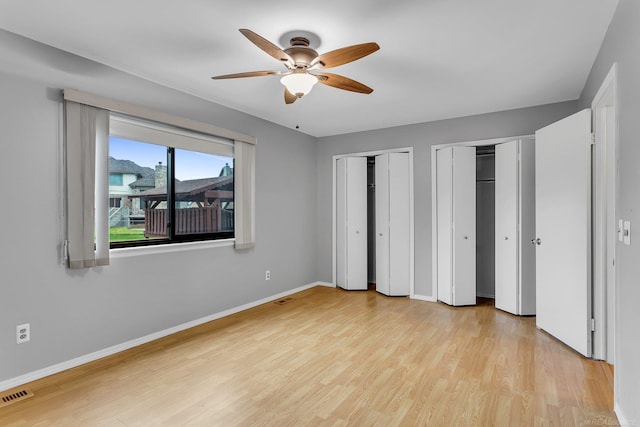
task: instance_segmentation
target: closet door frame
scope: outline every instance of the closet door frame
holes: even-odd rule
[[[387,153],[408,153],[409,157],[409,256],[409,266],[410,292],[409,297],[413,299],[414,293],[415,268],[414,255],[414,184],[413,161],[413,147],[402,147],[392,149],[363,152],[350,153],[332,156],[332,255],[332,283],[335,288],[337,284],[337,218],[336,214],[337,210],[337,160],[346,157],[372,157]]]
[[[431,216],[432,228],[432,295],[433,301],[438,301],[438,249],[437,245],[438,241],[438,215],[437,192],[437,165],[436,158],[437,150],[449,147],[462,146],[476,147],[483,146],[494,145],[520,139],[534,138],[534,135],[520,135],[510,137],[470,141],[435,145],[431,145],[431,202],[432,212]]]

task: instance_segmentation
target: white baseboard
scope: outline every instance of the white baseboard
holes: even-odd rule
[[[632,422],[632,421],[627,418],[617,402],[614,402],[614,412],[618,419],[618,421],[621,427],[631,427],[639,425]]]
[[[116,345],[60,363],[6,380],[0,382],[0,391],[5,391],[48,376],[106,357],[123,351],[158,339],[226,316],[237,313],[280,298],[317,286],[328,286],[322,282],[315,282],[274,295],[246,304],[226,310],[170,328]]]
[[[327,282],[316,282],[315,285],[320,286],[322,286],[334,288],[336,287],[333,283]]]
[[[414,294],[409,297],[412,299],[420,300],[430,302],[436,302],[438,301],[434,298],[430,296],[426,296],[415,294]]]

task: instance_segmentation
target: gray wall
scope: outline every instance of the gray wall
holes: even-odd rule
[[[637,140],[640,133],[640,54],[637,43],[640,38],[640,2],[632,0],[621,0],[615,14],[579,101],[583,107],[588,107],[614,62],[618,62],[619,114],[618,165],[619,183],[616,197],[619,218],[632,221],[631,246],[618,243],[616,250],[617,280],[617,301],[615,385],[615,398],[618,409],[630,425],[640,425],[640,341],[639,337],[640,321],[640,287],[638,283],[640,279],[640,236],[637,232],[640,222],[640,145]]]
[[[431,238],[431,167],[430,150],[432,145],[531,134],[536,130],[577,111],[578,105],[577,100],[556,104],[466,117],[378,130],[329,137],[319,138],[317,149],[317,167],[318,179],[317,188],[318,224],[317,228],[318,262],[317,266],[318,280],[332,282],[332,155],[364,152],[401,147],[414,147],[414,207],[415,229],[415,294],[432,297]]]
[[[314,282],[316,278],[316,139],[233,110],[175,91],[8,33],[0,30],[0,145],[0,191],[2,227],[0,247],[0,382],[36,370]],[[256,136],[256,227],[257,245],[254,250],[237,252],[231,247],[201,249],[112,259],[112,266],[72,272],[63,266],[60,254],[62,236],[60,172],[61,108],[60,88],[69,87],[148,107]],[[32,341],[19,345],[15,341],[15,326],[27,322],[31,324]],[[271,269],[271,281],[264,281],[265,269]]]

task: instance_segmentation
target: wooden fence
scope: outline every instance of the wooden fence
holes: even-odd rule
[[[233,230],[233,212],[220,209],[219,205],[210,207],[192,208],[176,209],[175,230],[175,235],[188,234],[199,234]],[[167,236],[167,209],[145,209],[145,237]]]

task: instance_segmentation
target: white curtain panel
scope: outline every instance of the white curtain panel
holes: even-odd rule
[[[108,183],[108,157],[109,111],[69,101],[65,101],[66,136],[65,140],[66,158],[65,162],[66,182],[66,199],[68,267],[72,269],[80,269],[109,264]]]
[[[234,187],[235,209],[235,249],[247,249],[255,247],[255,222],[254,218],[255,202],[255,145],[239,141],[235,141],[234,149],[235,165]]]

